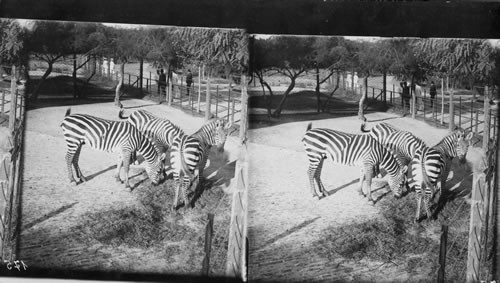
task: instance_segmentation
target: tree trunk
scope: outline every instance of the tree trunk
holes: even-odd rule
[[[340,82],[340,78],[341,74],[339,72],[336,79],[336,85],[332,92],[330,93],[328,98],[327,99],[324,103],[322,109],[323,112],[325,112],[330,100],[333,96],[336,91],[339,87]]]
[[[73,70],[72,74],[73,86],[73,93],[74,99],[78,98],[77,81],[77,60],[76,62],[77,57],[76,53],[73,53]]]
[[[363,121],[365,120],[364,113],[364,103],[367,97],[368,93],[368,76],[365,76],[364,81],[364,90],[360,99],[359,105],[358,118]]]
[[[41,88],[47,77],[49,76],[53,69],[53,65],[55,61],[55,60],[53,61],[48,61],[48,67],[46,71],[42,77],[40,81],[36,87],[33,93],[33,99],[37,100],[38,99],[38,95]]]
[[[386,95],[387,91],[387,73],[385,70],[383,73],[383,97],[384,105],[388,104],[387,103]]]
[[[282,109],[283,106],[288,96],[293,89],[295,85],[296,77],[294,76],[295,77],[291,77],[291,82],[289,86],[283,95],[283,97],[279,103],[273,114],[273,116],[278,117],[280,116]]]
[[[82,86],[79,91],[79,97],[86,98],[85,90],[88,86],[90,81],[94,76],[96,74],[97,64],[97,59],[96,55],[93,55],[92,58],[92,72],[88,78],[87,78]]]
[[[120,101],[120,94],[121,96],[124,81],[124,77],[125,61],[120,64],[120,69],[118,83],[116,87],[114,104],[118,107],[121,107],[122,105]]]
[[[144,60],[142,57],[140,60],[140,66],[139,83],[138,81],[139,85],[139,88],[142,94],[143,88],[143,70]]]
[[[271,110],[272,106],[272,102],[273,94],[272,90],[268,83],[264,81],[263,76],[264,75],[258,75],[259,80],[262,87],[263,94],[266,98],[266,102],[267,106],[268,117],[271,117],[272,115]],[[269,96],[266,95],[265,88],[263,87],[266,87],[269,91]]]
[[[320,94],[320,90],[319,73],[319,68],[317,64],[316,65],[316,81],[317,85],[316,86],[317,104],[317,113],[320,113],[321,103]]]

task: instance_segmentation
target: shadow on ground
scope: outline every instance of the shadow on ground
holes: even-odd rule
[[[317,97],[315,91],[301,91],[289,95],[282,109],[284,113],[282,112],[279,117],[269,117],[266,110],[269,102],[270,96],[253,96],[249,97],[249,107],[255,109],[262,109],[261,113],[255,113],[249,114],[250,129],[257,129],[291,122],[308,121],[318,120],[331,118],[353,116],[358,116],[359,104],[356,97],[337,96],[330,98],[327,108],[323,112],[318,113]],[[365,114],[387,110],[381,108],[383,105],[371,103],[371,99],[367,100],[368,107],[365,111]],[[272,114],[283,97],[283,94],[277,94],[270,100]],[[328,99],[328,95],[321,93],[320,97],[322,105]]]

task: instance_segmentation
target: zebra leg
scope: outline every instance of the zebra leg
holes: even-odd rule
[[[66,155],[66,160],[68,172],[68,177],[70,181],[70,184],[78,185],[74,178],[72,170],[73,170],[73,162],[75,154],[68,151]]]
[[[187,192],[187,188],[189,185],[191,180],[190,179],[188,176],[184,176],[183,180],[182,181],[182,191],[184,203],[184,210],[187,210],[191,205],[189,201],[188,200]]]
[[[363,195],[361,196],[366,197],[366,195],[363,189],[365,177],[365,171],[364,173],[365,169],[363,168],[361,168],[360,175],[360,181],[358,191],[359,195]]]
[[[413,186],[415,187],[415,193],[416,191],[415,197],[416,195],[417,206],[416,210],[415,223],[416,223],[419,221],[420,217],[421,204],[422,198],[422,193],[420,185],[415,184],[417,185]]]
[[[178,198],[179,192],[181,188],[180,189],[181,184],[180,180],[180,176],[174,172],[174,183],[176,188],[175,190],[175,194],[173,202],[172,211],[175,211],[178,205]]]
[[[314,198],[318,197],[319,200],[319,197],[316,192],[315,187],[315,182],[316,170],[318,169],[311,164],[310,165],[308,169],[308,176],[310,184],[310,191],[313,197]]]
[[[316,170],[315,175],[315,179],[318,186],[319,191],[321,194],[320,198],[325,197],[328,195],[328,194],[322,182],[320,177],[321,177],[322,166],[324,161],[324,159],[321,159]]]
[[[372,168],[368,169],[369,168],[365,168],[365,173],[364,175],[366,180],[365,184],[367,191],[368,200],[369,204],[374,205],[375,203],[371,195],[371,186],[373,175],[372,175],[373,173]]]
[[[127,188],[131,189],[131,187],[129,181],[129,177],[130,159],[130,152],[124,152],[123,155],[122,161],[124,169],[125,179],[125,188]]]
[[[427,218],[429,221],[433,219],[433,215],[431,214],[430,203],[430,202],[432,195],[433,192],[429,189],[431,188],[427,188],[424,193],[424,207],[426,211],[426,214]]]
[[[81,150],[81,145],[76,151],[73,160],[73,165],[75,169],[76,174],[78,179],[78,182],[86,182],[87,180],[83,175],[78,164],[78,162]]]
[[[118,158],[117,164],[117,168],[116,172],[114,176],[117,182],[118,182],[122,183],[122,181],[120,177],[120,173],[123,162],[123,156],[121,153]]]

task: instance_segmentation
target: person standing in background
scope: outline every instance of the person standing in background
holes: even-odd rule
[[[431,81],[430,91],[431,103],[431,107],[435,106],[434,105],[435,98],[437,94],[437,90],[435,85],[433,81]]]
[[[190,95],[190,91],[191,85],[193,82],[193,76],[189,68],[186,77],[187,93],[188,97]]]

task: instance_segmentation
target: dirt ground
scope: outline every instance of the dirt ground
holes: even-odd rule
[[[403,281],[434,280],[428,277],[427,272],[409,274],[403,269],[404,264],[396,265],[385,265],[381,262],[357,261],[348,260],[339,256],[322,244],[325,231],[346,225],[377,218],[380,214],[376,203],[374,207],[358,194],[356,189],[359,183],[359,168],[336,165],[327,159],[322,170],[322,180],[330,195],[322,200],[313,199],[308,186],[307,169],[308,164],[301,140],[309,121],[304,115],[299,122],[287,121],[270,125],[266,122],[251,120],[249,152],[251,157],[249,173],[251,177],[249,196],[249,226],[248,230],[250,242],[249,279],[259,281],[282,281],[293,282],[324,281],[328,282],[339,281]],[[387,122],[401,129],[409,130],[421,138],[429,145],[434,145],[448,134],[447,130],[434,128],[423,122],[387,113],[371,113],[366,116],[371,125],[381,122]],[[312,115],[313,127],[324,127],[352,133],[360,133],[360,122],[355,115],[337,118]],[[468,168],[454,166],[454,178],[447,183],[447,189],[470,188],[471,175]],[[381,190],[376,189],[374,199],[380,198],[387,189]],[[378,181],[372,187],[378,188],[383,185],[383,181]],[[429,229],[437,228],[430,225]]]
[[[185,212],[169,213],[172,203],[173,192],[168,185],[152,187],[141,165],[132,165],[130,171],[132,192],[113,179],[116,169],[117,154],[97,151],[83,146],[79,163],[83,173],[90,180],[76,186],[69,185],[65,160],[66,146],[60,126],[67,106],[52,106],[27,111],[22,196],[22,220],[18,258],[35,268],[166,274],[200,274],[204,251],[205,228],[208,213],[215,213],[214,230],[210,272],[213,276],[224,274],[231,199],[227,192],[231,188],[238,148],[236,136],[229,137],[225,145],[226,153],[219,155],[212,154],[204,175],[211,186],[203,192],[192,210]],[[142,108],[181,126],[189,135],[204,124],[203,118],[191,116],[179,110],[147,101],[132,99],[123,102],[127,114]],[[143,218],[153,212],[164,213],[163,222],[150,224],[147,218],[143,224],[147,231],[132,231],[137,234],[158,233],[142,235],[146,239],[154,239],[153,244],[141,243],[127,238],[128,232],[115,224],[137,225],[134,220]],[[72,113],[84,113],[118,121],[118,109],[111,103],[105,102],[72,106]],[[103,232],[116,234],[114,238],[104,240]],[[117,215],[131,217],[127,223]]]

